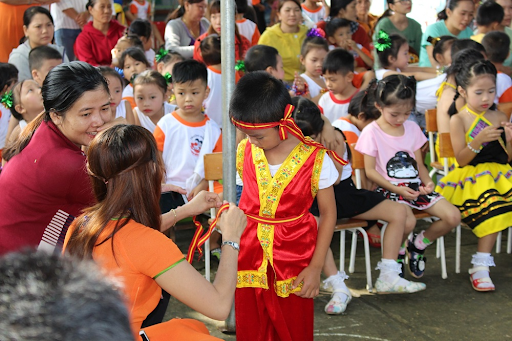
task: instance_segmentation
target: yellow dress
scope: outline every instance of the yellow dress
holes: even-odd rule
[[[502,133],[501,141],[488,142],[467,166],[456,168],[440,180],[435,190],[441,194],[460,210],[462,221],[469,226],[477,237],[481,237],[504,230],[512,224],[512,169],[508,163],[508,157],[504,142],[504,133]],[[477,133],[487,125],[492,125],[483,115],[474,113],[476,117],[471,127],[466,134],[466,143],[470,142]]]

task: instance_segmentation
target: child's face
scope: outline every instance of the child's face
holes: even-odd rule
[[[342,94],[347,87],[352,81],[352,77],[350,76],[354,73],[350,72],[345,75],[338,73],[334,73],[326,72],[324,75],[325,80],[327,89],[334,94]]]
[[[176,98],[176,102],[178,106],[180,111],[184,114],[194,115],[202,112],[203,101],[208,97],[209,91],[206,85],[201,79],[198,79],[193,81],[185,83],[173,83],[174,93]]]
[[[277,55],[276,60],[276,69],[272,68],[274,67],[269,67],[265,70],[269,73],[274,77],[277,79],[282,80],[284,79],[284,68],[282,58],[280,55]]]
[[[134,98],[137,106],[139,110],[149,117],[157,116],[162,114],[164,99],[164,94],[158,86],[154,84],[135,85],[134,92]]]
[[[325,58],[327,54],[327,50],[320,48],[313,48],[307,53],[305,58],[301,57],[303,66],[304,65],[306,72],[316,77],[321,76],[322,74],[322,65]]]
[[[111,51],[112,57],[116,62],[117,63],[123,52],[130,47],[131,47],[131,45],[128,40],[127,40],[123,37],[121,37],[118,41],[117,43]]]
[[[409,45],[405,42],[400,48],[399,50],[396,58],[390,57],[391,65],[402,70],[406,69],[408,65],[409,59]]]
[[[347,48],[347,41],[351,39],[352,37],[350,27],[340,27],[335,31],[334,36],[328,38],[329,42],[332,44],[342,48]]]
[[[481,75],[475,77],[466,90],[459,86],[459,92],[465,99],[467,104],[471,109],[475,111],[480,112],[487,110],[493,103],[495,98],[496,92],[496,83],[495,78],[491,75]]]
[[[210,15],[210,23],[217,34],[221,35],[221,14],[219,13],[214,13]]]
[[[387,124],[393,128],[401,127],[408,118],[413,108],[409,103],[405,104],[398,104],[387,106],[382,108],[376,104],[377,109],[381,112],[381,117],[377,120]]]
[[[144,71],[148,68],[146,64],[140,61],[138,61],[129,56],[126,56],[123,69],[124,75],[129,82],[134,74],[139,74]]]
[[[107,75],[105,78],[107,78],[110,95],[111,96],[110,105],[114,115],[117,108],[122,99],[123,86],[122,85],[118,77],[112,76]]]
[[[32,78],[37,82],[39,86],[42,86],[44,80],[50,71],[55,67],[61,64],[62,63],[62,59],[46,59],[48,60],[44,60],[40,68],[41,69],[36,69],[32,70]]]
[[[497,0],[496,2],[502,6],[504,10],[504,17],[501,23],[502,26],[508,27],[510,26],[512,19],[512,0]]]
[[[247,135],[250,143],[264,150],[265,151],[269,151],[273,149],[283,142],[280,138],[279,134],[279,130],[275,128],[270,128],[266,129],[260,129],[254,130],[240,129],[243,133]]]
[[[437,56],[438,61],[441,66],[446,66],[450,65],[452,61],[451,56],[451,44],[448,45],[442,54],[438,54]]]
[[[41,94],[41,88],[38,83],[33,80],[26,80],[21,84],[20,93],[20,103],[16,104],[16,111],[23,115],[27,114],[32,115],[38,114],[44,110],[43,101]]]

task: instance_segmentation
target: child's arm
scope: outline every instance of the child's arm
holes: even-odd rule
[[[132,109],[130,104],[126,101],[124,104],[126,108],[126,120],[128,124],[135,125],[139,125],[136,123],[138,120],[138,118],[136,122],[135,116]]]
[[[377,172],[375,167],[376,161],[375,157],[366,154],[364,155],[365,171],[367,176],[370,180],[374,182],[379,186],[389,191],[396,193],[400,195],[404,198],[408,200],[416,200],[419,194],[419,192],[413,190],[407,187],[400,187],[392,184],[387,180],[379,173]]]
[[[392,71],[388,71],[382,76],[385,77],[396,74],[400,74],[408,77],[413,76],[415,77],[417,81],[420,81],[435,78],[437,74],[425,72],[402,72]]]
[[[362,51],[352,39],[349,39],[348,43],[351,49],[355,51],[367,66],[368,68],[372,68],[374,64],[374,63],[373,59]]]
[[[425,166],[423,162],[423,155],[421,149],[419,149],[414,152],[415,158],[417,162],[417,166],[419,174],[419,177],[424,186],[420,186],[419,189],[420,194],[421,194],[425,195],[430,193],[434,190],[435,186],[433,182],[428,173],[428,169]]]
[[[340,144],[344,142],[344,140],[341,134],[336,134],[334,128],[329,120],[325,115],[321,115],[324,122],[324,125],[322,130],[318,137],[319,137],[320,143],[330,150],[334,150]]]
[[[301,272],[294,281],[293,286],[296,287],[303,281],[302,291],[296,293],[297,296],[305,298],[312,298],[318,295],[320,283],[320,275],[333,234],[337,215],[335,200],[333,186],[319,190],[316,197],[320,214],[318,229],[318,235],[315,250],[310,264],[305,268]]]
[[[204,179],[202,179],[200,183],[192,190],[188,196],[188,200],[190,201],[191,200],[200,192],[204,190],[208,190],[208,182]]]

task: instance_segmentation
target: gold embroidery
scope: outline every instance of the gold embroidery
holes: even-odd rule
[[[304,282],[300,282],[297,288],[293,288],[293,283],[297,277],[296,276],[294,277],[280,281],[276,281],[275,285],[274,286],[277,296],[282,297],[287,297],[291,294],[297,292],[298,292],[302,289],[303,283]]]
[[[321,171],[325,155],[326,150],[324,149],[320,149],[322,150],[319,150],[315,158],[311,181],[311,191],[313,198],[315,198],[318,192],[319,188],[319,183]]]
[[[246,146],[248,139],[243,139],[239,144],[237,149],[236,160],[236,168],[241,180],[243,181],[242,175],[243,173],[243,168],[244,158]]]
[[[238,271],[237,276],[237,288],[251,287],[268,289],[268,282],[266,273],[263,273],[258,271],[248,270]]]

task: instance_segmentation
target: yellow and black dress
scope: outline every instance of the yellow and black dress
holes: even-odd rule
[[[505,136],[504,132],[499,140],[490,142],[484,145],[480,153],[466,166],[456,168],[439,181],[436,191],[443,195],[446,199],[459,208],[463,222],[469,226],[477,237],[481,237],[504,230],[512,224],[512,169],[508,163],[508,157],[505,146]],[[482,114],[473,113],[477,116],[466,134],[466,143],[470,142],[477,133],[487,125],[492,125]]]

